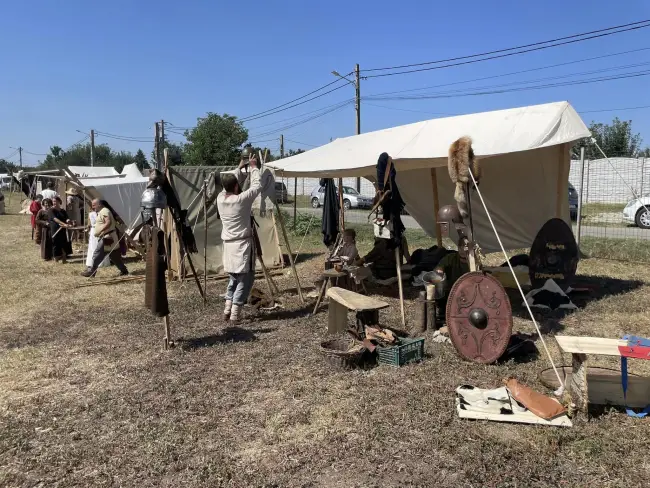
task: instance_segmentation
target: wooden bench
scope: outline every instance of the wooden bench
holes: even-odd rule
[[[327,291],[327,295],[330,299],[329,305],[328,326],[328,332],[333,333],[344,332],[347,328],[347,312],[352,311],[356,312],[357,318],[357,324],[370,325],[378,325],[378,313],[380,309],[388,308],[389,304],[383,301],[356,293],[352,291],[337,287],[332,287]]]
[[[621,376],[607,375],[594,376],[588,375],[592,386],[587,385],[587,355],[622,356],[619,347],[627,347],[628,343],[624,340],[592,337],[564,336],[556,336],[556,341],[563,352],[572,353],[572,374],[566,385],[576,406],[586,414],[589,402],[600,404],[608,404],[632,407],[644,407],[650,403],[650,379],[636,376],[630,376],[628,382],[627,399],[623,393]]]

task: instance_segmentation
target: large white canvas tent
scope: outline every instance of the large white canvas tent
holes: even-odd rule
[[[393,157],[397,174],[396,180],[409,213],[429,235],[436,236],[436,207],[454,203],[453,188],[447,169],[448,147],[461,136],[471,136],[475,154],[481,161],[483,172],[480,189],[506,249],[528,248],[543,224],[552,217],[560,217],[569,223],[568,194],[568,178],[570,166],[570,147],[576,141],[591,133],[568,101],[429,120],[340,139],[301,154],[269,163],[280,177],[365,177],[375,181],[377,158],[384,151]],[[499,246],[477,195],[472,200],[474,234],[485,252],[497,251]]]

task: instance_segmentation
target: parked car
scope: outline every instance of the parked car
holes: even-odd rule
[[[577,220],[578,204],[579,197],[577,192],[573,185],[570,182],[568,185],[568,192],[569,204],[570,216],[571,220]]]
[[[281,182],[275,182],[276,201],[279,203],[287,203],[288,201],[288,192],[285,184]]]
[[[373,202],[373,198],[364,196],[358,193],[356,189],[348,186],[343,186],[343,206],[346,211],[352,208],[358,208],[363,209],[372,208]],[[318,208],[324,204],[324,187],[320,186],[313,189],[310,195],[311,204],[313,208]],[[338,195],[338,187],[336,190]]]
[[[634,199],[628,202],[623,211],[623,220],[636,225],[641,228],[646,229],[650,229],[650,195],[646,194],[639,199]]]

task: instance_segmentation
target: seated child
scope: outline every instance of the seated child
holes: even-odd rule
[[[333,257],[340,258],[343,264],[350,264],[359,258],[358,251],[356,247],[356,233],[354,229],[347,228],[343,233],[343,242],[340,248]]]

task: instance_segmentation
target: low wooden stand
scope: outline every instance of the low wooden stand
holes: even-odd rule
[[[358,325],[378,325],[378,310],[388,308],[389,304],[383,301],[356,293],[352,291],[337,287],[333,287],[327,290],[327,295],[330,299],[329,307],[328,328],[328,333],[338,333],[343,332],[348,329],[347,318],[348,311],[352,311],[356,312]],[[368,322],[375,322],[371,324]]]
[[[338,279],[348,276],[348,273],[341,271],[337,271],[334,269],[328,269],[323,272],[321,276],[323,282],[320,289],[315,306],[312,313],[312,316],[315,315],[325,295],[327,288],[331,285],[331,281],[335,280],[334,285],[338,285]]]

